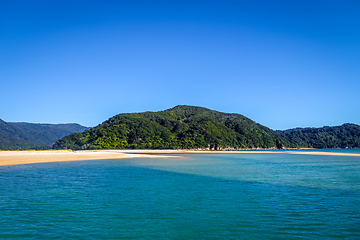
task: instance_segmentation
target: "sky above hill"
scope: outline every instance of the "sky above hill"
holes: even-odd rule
[[[284,129],[298,127],[312,127],[340,125],[347,122],[360,124],[360,1],[319,1],[313,0],[273,1],[204,1],[105,1],[44,1],[12,1],[0,0],[0,76],[1,80],[0,97],[1,107],[0,118],[8,122],[77,123],[87,126],[94,126],[119,113],[163,110],[179,105],[197,105],[224,112],[239,113],[273,129]]]

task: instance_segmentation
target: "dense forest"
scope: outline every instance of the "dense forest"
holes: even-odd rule
[[[55,142],[53,149],[190,149],[205,148],[219,150],[217,149],[236,148],[279,148],[290,147],[292,144],[278,133],[247,118],[239,114],[235,114],[223,113],[199,107],[181,105],[167,110],[158,112],[126,113],[117,115],[97,126],[81,133],[74,133]]]
[[[82,132],[89,128],[76,124],[44,124],[24,123],[20,123],[6,122],[0,119],[0,150],[13,150],[44,149],[51,149],[56,140],[75,132]]]
[[[360,148],[360,126],[353,124],[343,124],[342,126],[314,128],[299,128],[291,129],[283,131],[278,131],[283,137],[290,141],[293,147],[302,148]]]

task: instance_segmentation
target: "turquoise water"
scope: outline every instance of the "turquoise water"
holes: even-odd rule
[[[255,153],[177,154],[182,157],[178,159],[127,159],[34,164],[0,167],[0,239],[195,239],[360,239],[360,157],[293,155],[282,152],[277,153]]]

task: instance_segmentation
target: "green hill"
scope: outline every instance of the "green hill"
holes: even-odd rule
[[[82,132],[87,128],[78,124],[44,124],[24,123],[20,123],[6,122],[0,119],[0,150],[17,150],[40,149],[51,149],[56,140],[75,132]]]
[[[283,131],[278,131],[282,136],[292,143],[292,147],[303,148],[360,148],[360,126],[355,124],[344,124],[340,126],[330,127],[327,126],[319,128],[299,128],[291,129]]]
[[[199,107],[181,105],[167,110],[158,112],[126,113],[117,115],[97,126],[81,133],[75,133],[56,141],[53,148],[58,149],[63,149],[67,148],[72,149],[183,149],[206,148],[214,149],[233,148],[280,148],[290,146],[290,142],[281,137],[278,133],[247,118],[239,114],[235,114],[223,113]]]

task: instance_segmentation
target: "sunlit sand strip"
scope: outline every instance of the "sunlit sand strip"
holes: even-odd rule
[[[186,150],[182,150],[164,149],[142,149],[136,150],[130,149],[132,150],[107,150],[110,151],[116,151],[124,153],[147,153],[151,154],[156,153],[182,153],[186,152]]]
[[[337,156],[353,156],[360,157],[360,154],[356,153],[348,153],[332,152],[310,152],[294,151],[288,151],[287,153],[291,154],[295,154],[310,155],[320,155]]]
[[[54,151],[0,151],[0,166],[12,165],[25,164],[35,163],[58,162],[71,161],[90,160],[113,159],[140,158],[173,158],[177,156],[172,156],[145,154],[140,153],[132,154],[128,153],[130,152],[125,153],[121,151],[113,150],[88,150],[82,151],[60,150]]]
[[[270,150],[232,150],[218,151],[200,150],[184,150],[185,153],[279,153],[282,151]]]

